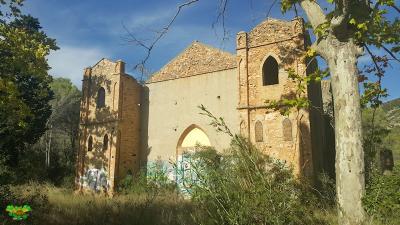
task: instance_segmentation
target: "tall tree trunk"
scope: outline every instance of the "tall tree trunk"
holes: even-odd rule
[[[362,223],[365,216],[361,201],[365,191],[364,164],[364,158],[362,138],[361,110],[360,105],[360,99],[358,83],[358,78],[357,59],[361,52],[361,48],[356,45],[351,41],[341,42],[337,40],[330,40],[329,56],[327,60],[330,70],[332,78],[332,88],[334,105],[336,149],[336,183],[337,199],[339,214],[339,224],[348,225],[357,225]]]

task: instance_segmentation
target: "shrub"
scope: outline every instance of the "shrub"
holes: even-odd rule
[[[273,159],[262,153],[250,143],[242,137],[234,136],[231,147],[224,155],[219,155],[215,150],[208,148],[198,152],[193,155],[194,158],[192,167],[196,173],[197,181],[194,182],[192,198],[195,204],[202,208],[204,213],[199,212],[194,216],[199,224],[238,224],[242,225],[273,224],[323,224],[313,215],[312,208],[306,202],[302,201],[303,197],[302,195],[304,190],[299,183],[294,177],[291,170],[285,164],[280,161]]]
[[[176,185],[170,181],[169,181],[167,177],[166,172],[162,166],[157,166],[157,165],[153,168],[151,168],[152,172],[151,176],[148,175],[146,170],[142,170],[136,175],[132,174],[129,170],[128,173],[118,184],[117,191],[121,194],[127,194],[131,193],[140,194],[156,194],[162,192],[176,192]]]
[[[383,175],[377,170],[374,171],[366,188],[366,194],[363,200],[364,206],[368,214],[372,217],[377,219],[386,224],[400,224],[400,165],[396,165],[393,170],[391,174]]]
[[[24,185],[14,186],[9,185],[5,185],[0,187],[1,205],[2,213],[0,217],[0,220],[5,222],[2,224],[39,224],[43,221],[43,217],[47,212],[49,208],[48,201],[46,186],[31,182]],[[14,221],[6,214],[4,210],[7,205],[13,205],[18,206],[29,205],[34,213],[30,213],[30,214],[26,221],[19,221],[21,222]]]

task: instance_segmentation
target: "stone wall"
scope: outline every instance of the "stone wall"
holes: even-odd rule
[[[240,31],[237,35],[237,48],[239,79],[239,106],[241,125],[241,133],[250,138],[257,146],[268,154],[275,157],[286,161],[293,166],[295,173],[310,176],[313,168],[312,155],[309,112],[305,110],[290,113],[287,117],[280,115],[279,112],[273,112],[265,108],[265,100],[279,100],[283,98],[290,98],[296,88],[296,84],[289,79],[286,70],[290,68],[294,69],[296,73],[306,75],[306,66],[305,62],[301,61],[301,55],[305,50],[305,39],[302,19],[298,18],[291,21],[282,21],[273,19],[269,19],[260,24],[248,33]],[[278,73],[279,84],[263,85],[263,65],[266,59],[271,56],[277,61],[279,66]],[[255,125],[258,121],[262,124],[264,137],[262,142],[256,142],[255,137]],[[283,134],[284,130],[283,122],[286,118],[291,124],[292,136],[292,141],[287,136],[285,139]]]
[[[235,68],[236,66],[235,56],[230,53],[221,50],[204,44],[199,42],[195,41],[181,53],[167,64],[150,78],[148,82],[149,83],[168,80],[203,74]]]
[[[121,103],[119,130],[121,137],[120,141],[121,145],[117,158],[117,165],[118,171],[117,173],[118,179],[122,179],[130,170],[130,173],[134,174],[139,171],[140,138],[140,109],[142,86],[133,78],[128,75],[122,75],[121,91]]]
[[[237,49],[236,56],[195,41],[186,49],[151,77],[147,83],[143,86],[125,72],[123,61],[114,62],[104,59],[91,68],[85,69],[82,91],[80,130],[80,148],[77,160],[77,182],[79,189],[101,189],[104,185],[108,192],[113,192],[117,181],[123,178],[129,171],[135,173],[141,168],[149,168],[149,164],[160,165],[168,171],[171,180],[179,181],[178,176],[173,174],[172,163],[184,165],[184,160],[179,161],[183,151],[193,150],[193,143],[199,138],[219,150],[229,147],[231,139],[227,134],[218,132],[210,125],[211,119],[203,115],[198,107],[202,104],[217,117],[222,117],[233,133],[239,133],[247,137],[261,150],[267,154],[287,162],[292,166],[296,174],[311,177],[322,170],[331,171],[334,158],[334,147],[333,130],[327,125],[333,121],[326,116],[326,107],[329,103],[328,85],[323,82],[323,88],[317,83],[309,85],[304,92],[304,97],[308,97],[312,104],[311,109],[293,110],[286,116],[266,108],[266,100],[277,100],[293,97],[297,84],[288,78],[287,69],[292,69],[297,73],[305,76],[317,68],[316,62],[307,68],[302,56],[309,44],[309,38],[305,32],[303,19],[297,18],[291,21],[268,19],[249,32],[239,32],[236,39]],[[278,62],[278,84],[266,85],[263,81],[263,66],[268,57],[272,57]],[[100,108],[96,106],[97,92],[102,86],[105,90],[105,107]],[[192,146],[181,146],[187,134],[193,135],[188,139]],[[87,148],[89,136],[93,138],[93,150],[89,152]],[[104,149],[104,135],[109,137],[109,145]],[[92,177],[96,182],[91,181],[88,177]]]
[[[115,180],[119,167],[118,159],[122,159],[127,161],[123,163],[121,174],[125,174],[129,167],[133,169],[135,164],[132,159],[133,151],[138,151],[139,145],[139,138],[132,140],[129,138],[135,136],[134,131],[138,137],[138,130],[139,124],[138,109],[137,103],[140,103],[140,86],[134,80],[124,73],[124,63],[121,61],[113,62],[106,59],[102,59],[94,66],[85,70],[82,90],[83,94],[81,103],[80,126],[80,146],[77,159],[77,177],[76,181],[78,190],[93,189],[97,191],[101,190],[113,193],[115,186]],[[104,107],[100,107],[97,103],[99,88],[104,88],[105,92]],[[122,129],[125,130],[122,142],[118,131]],[[92,151],[88,150],[90,136],[92,140]],[[122,150],[122,157],[118,158],[120,152],[120,145]],[[126,120],[122,119],[125,114]],[[122,103],[125,98],[126,103]],[[132,107],[136,104],[136,108]]]

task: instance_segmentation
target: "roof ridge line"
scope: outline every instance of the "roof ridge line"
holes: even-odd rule
[[[192,41],[190,45],[189,45],[185,48],[178,54],[170,60],[162,67],[151,75],[146,81],[146,83],[151,81],[154,76],[158,74],[165,69],[166,69],[166,67],[172,63],[184,54],[190,49],[197,44],[198,45],[204,48],[209,49],[211,50],[227,56],[234,58],[236,57],[236,55],[226,51],[220,49],[215,47],[208,44],[206,44],[197,40],[193,40],[195,41]],[[176,76],[179,74],[170,74]]]

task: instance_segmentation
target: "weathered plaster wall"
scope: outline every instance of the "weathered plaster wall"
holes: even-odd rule
[[[178,141],[182,134],[190,125],[195,124],[199,126],[208,136],[212,145],[218,149],[222,149],[228,147],[231,139],[228,135],[216,132],[214,127],[208,124],[211,122],[210,118],[199,114],[202,111],[197,107],[202,104],[217,117],[223,117],[229,127],[234,133],[238,133],[239,121],[239,116],[236,109],[238,100],[238,88],[237,69],[232,69],[228,70],[177,79],[146,84],[149,93],[148,102],[148,132],[148,137],[147,141],[149,150],[148,159],[150,161],[159,159],[168,161],[171,158],[175,160]]]

